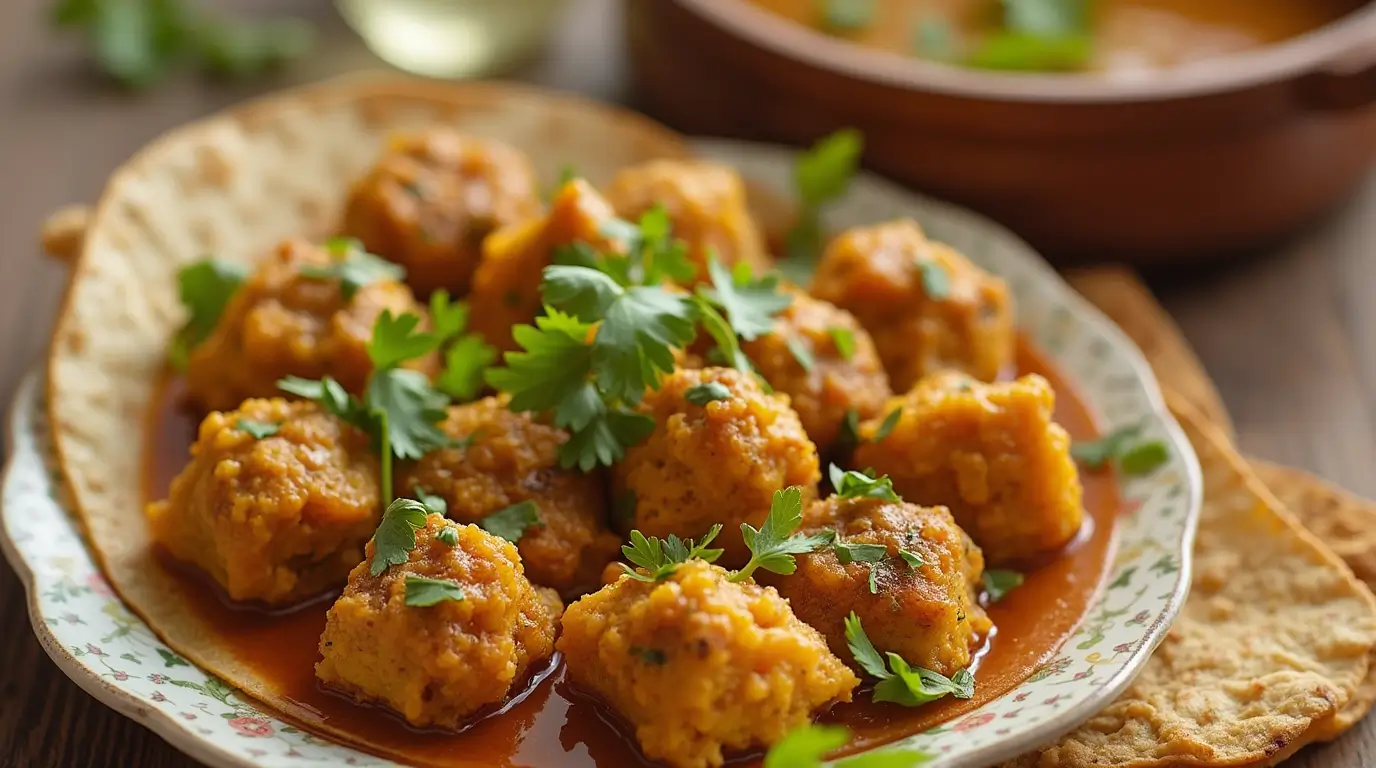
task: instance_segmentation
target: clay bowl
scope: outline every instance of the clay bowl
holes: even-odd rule
[[[1276,45],[1127,82],[1091,75],[1006,75],[951,67],[862,48],[782,20],[742,0],[632,0],[624,5],[637,97],[646,110],[684,132],[803,144],[843,125],[865,132],[867,165],[918,189],[985,212],[1013,229],[1060,263],[1114,258],[1148,265],[1216,257],[1263,246],[1319,217],[1363,183],[1376,152],[1376,4],[1369,4],[1324,28]]]

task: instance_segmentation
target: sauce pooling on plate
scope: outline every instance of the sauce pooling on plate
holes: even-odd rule
[[[1095,70],[1114,74],[1179,66],[1280,42],[1324,26],[1362,5],[1354,0],[1090,0],[1086,2],[1043,2],[1006,5],[1036,6],[1041,12],[1020,17],[996,0],[753,0],[758,5],[786,18],[871,47],[900,54],[999,69],[1046,70]],[[1019,34],[1019,23],[1034,34]]]

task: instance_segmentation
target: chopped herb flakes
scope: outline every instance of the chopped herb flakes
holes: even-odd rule
[[[388,281],[399,281],[405,278],[405,268],[367,252],[358,240],[351,238],[332,238],[324,244],[333,259],[329,265],[309,265],[301,269],[301,275],[310,279],[339,281],[341,294],[347,302],[362,288],[375,282]]]
[[[1075,442],[1071,448],[1071,454],[1089,470],[1099,470],[1114,460],[1127,475],[1142,475],[1150,473],[1169,460],[1169,451],[1163,441],[1137,441],[1142,429],[1142,425],[1131,425],[1116,430],[1096,440]]]
[[[887,476],[874,477],[868,473],[843,470],[833,463],[829,468],[829,477],[836,495],[839,499],[874,498],[896,503],[903,501],[894,490],[891,479]]]
[[[815,369],[815,358],[812,351],[806,341],[797,334],[787,333],[784,338],[786,347],[805,372],[810,373]]]
[[[534,500],[526,500],[496,511],[481,519],[478,523],[479,527],[492,534],[513,543],[517,543],[529,528],[543,526],[538,505]]]
[[[275,435],[279,432],[281,425],[279,422],[265,422],[251,419],[239,418],[236,423],[236,428],[247,433],[254,438],[260,440]]]
[[[404,582],[405,598],[405,605],[412,607],[429,607],[445,601],[461,601],[465,599],[465,595],[461,586],[452,581],[407,575]]]
[[[686,390],[684,396],[688,403],[698,406],[705,406],[711,402],[728,399],[732,396],[730,390],[724,385],[718,382],[712,381],[697,385]]]
[[[1024,581],[1024,574],[1015,571],[994,569],[984,571],[982,578],[985,593],[990,603],[994,603],[1003,599],[1007,593],[1020,586]]]
[[[910,568],[915,569],[922,567],[925,563],[920,555],[905,549],[899,549],[899,556],[907,563]]]
[[[950,277],[945,268],[932,259],[923,258],[917,261],[917,266],[920,271],[923,293],[930,299],[936,301],[942,301],[950,297]]]
[[[450,547],[457,547],[458,539],[457,529],[452,526],[447,526],[436,534],[436,539],[442,543]]]
[[[832,545],[838,560],[841,564],[858,563],[876,563],[882,560],[887,554],[887,546],[868,543],[848,543],[838,538]]]
[[[839,354],[844,361],[849,362],[853,359],[856,349],[856,342],[854,333],[850,329],[837,326],[831,326],[827,330]]]
[[[242,263],[210,259],[204,259],[181,268],[178,273],[178,288],[180,300],[188,312],[188,319],[178,331],[170,344],[169,357],[173,367],[184,372],[192,350],[210,336],[229,301],[249,276],[249,267]]]
[[[877,443],[882,441],[889,437],[901,419],[903,410],[902,406],[887,414],[876,431],[871,441]]]
[[[657,666],[661,666],[667,663],[667,654],[663,651],[659,649],[637,646],[631,646],[630,652],[644,662],[651,665]]]
[[[823,21],[825,29],[836,32],[853,32],[863,30],[875,22],[876,0],[823,0]]]
[[[879,681],[873,689],[873,701],[878,702],[891,702],[910,707],[918,706],[948,695],[967,700],[973,696],[974,677],[968,670],[960,670],[950,678],[925,668],[911,667],[897,654],[890,652],[881,656],[865,633],[860,618],[853,611],[845,620],[845,634],[849,648],[858,664],[871,676]]]
[[[825,205],[844,196],[857,169],[863,148],[863,138],[858,130],[845,129],[827,136],[799,155],[794,164],[794,185],[798,206],[797,219],[786,240],[787,257],[777,265],[786,278],[800,285],[806,285],[822,251],[824,236],[821,213]]]

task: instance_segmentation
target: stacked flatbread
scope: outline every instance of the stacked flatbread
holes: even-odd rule
[[[1309,743],[1333,739],[1364,716],[1376,698],[1376,603],[1368,586],[1376,583],[1376,507],[1300,471],[1242,458],[1233,447],[1231,423],[1214,386],[1170,319],[1130,272],[1101,269],[1072,276],[1071,283],[1115,320],[1140,345],[1168,393],[1168,401],[1198,453],[1205,484],[1192,591],[1183,613],[1134,685],[1110,707],[1055,743],[1006,764],[1005,768],[1139,768],[1177,766],[1269,766],[1280,762]]]

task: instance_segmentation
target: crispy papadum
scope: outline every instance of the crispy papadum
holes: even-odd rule
[[[385,140],[395,132],[442,124],[468,134],[499,139],[528,153],[543,183],[552,184],[570,161],[593,183],[606,183],[620,167],[654,158],[688,156],[679,136],[638,115],[576,99],[519,87],[491,84],[444,84],[370,77],[345,79],[254,102],[173,131],[140,152],[113,175],[89,221],[52,342],[48,370],[48,407],[56,451],[93,553],[124,602],[173,648],[203,668],[293,717],[311,719],[235,658],[189,605],[180,581],[155,562],[144,514],[144,460],[139,448],[147,443],[149,409],[166,367],[168,341],[183,321],[176,281],[178,267],[206,255],[249,262],[289,235],[326,236],[339,215],[351,182],[374,161]],[[325,722],[311,723],[348,742],[354,739]]]
[[[1196,546],[1192,591],[1183,613],[1130,689],[1108,708],[1051,746],[1006,764],[1007,768],[1129,767],[1206,765],[1217,766],[1271,765],[1332,731],[1365,680],[1376,641],[1376,598],[1331,551],[1304,529],[1256,477],[1220,431],[1179,395],[1167,399],[1198,454],[1204,477],[1204,499]]]

